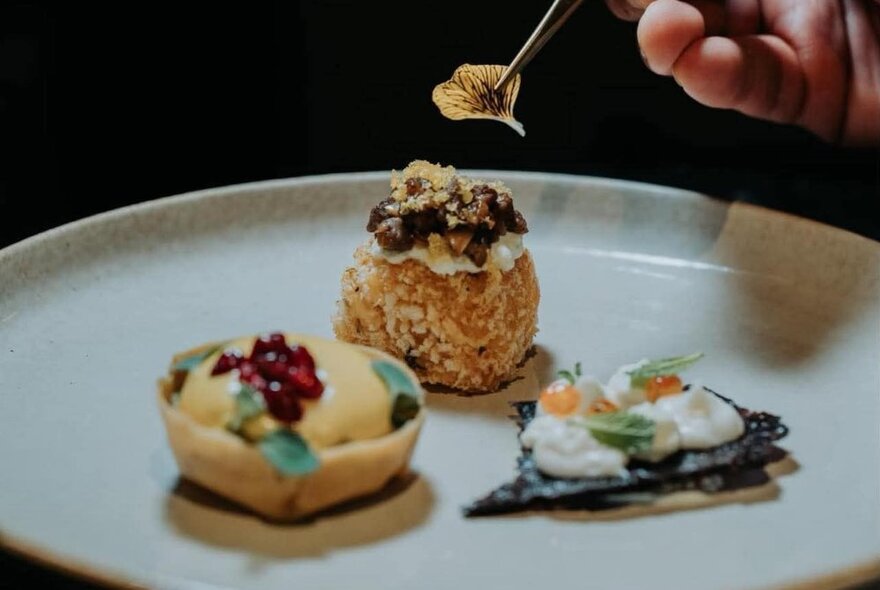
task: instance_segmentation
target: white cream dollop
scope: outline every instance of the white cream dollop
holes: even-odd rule
[[[633,455],[638,458],[653,462],[662,460],[680,449],[680,436],[675,419],[666,408],[648,402],[644,402],[628,409],[629,412],[643,416],[653,421],[656,426],[651,448],[647,451]]]
[[[628,459],[626,454],[617,449],[603,445],[592,436],[585,427],[571,420],[564,420],[548,415],[534,418],[520,436],[521,443],[526,448],[532,448],[533,457],[539,470],[549,475],[564,478],[576,478],[620,475]]]
[[[621,409],[625,409],[643,403],[647,400],[645,389],[640,387],[634,387],[630,376],[628,373],[648,363],[648,360],[642,360],[636,363],[621,366],[610,379],[606,387],[606,397]]]
[[[635,458],[653,462],[661,461],[682,449],[708,449],[739,438],[745,430],[745,423],[735,408],[697,383],[684,392],[665,395],[651,403],[644,388],[633,386],[629,373],[648,362],[643,360],[637,363],[621,366],[605,386],[591,376],[580,376],[573,385],[578,394],[577,404],[553,404],[547,403],[551,411],[566,411],[565,415],[549,413],[541,404],[545,395],[571,394],[569,381],[560,380],[550,385],[539,400],[534,418],[520,435],[521,446],[532,449],[532,455],[540,471],[552,476],[564,478],[595,477],[621,474],[630,457],[623,451],[602,443],[593,436],[587,426],[591,403],[604,397],[617,405],[620,411],[641,415],[654,423],[654,433],[649,449],[631,455]]]
[[[372,246],[372,255],[382,258],[393,264],[398,264],[410,259],[419,261],[430,268],[432,272],[442,275],[449,275],[459,272],[477,273],[485,271],[489,266],[494,266],[504,272],[511,270],[514,266],[517,259],[523,254],[524,250],[522,235],[508,232],[491,245],[486,263],[481,267],[476,266],[467,256],[463,255],[454,256],[449,254],[439,255],[432,254],[426,245],[415,245],[409,250],[402,252],[395,252],[382,249],[374,240]]]
[[[740,415],[733,407],[710,392],[700,385],[695,384],[687,391],[681,394],[662,397],[654,404],[657,408],[668,413],[675,421],[680,438],[680,446],[684,449],[707,449],[737,439],[744,433],[745,425]]]

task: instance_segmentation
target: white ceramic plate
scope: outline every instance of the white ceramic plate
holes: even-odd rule
[[[9,548],[104,581],[164,588],[523,588],[757,588],[787,586],[839,587],[880,574],[880,244],[838,230],[753,207],[721,203],[692,193],[637,184],[555,175],[483,172],[482,176],[507,180],[532,229],[525,239],[534,254],[543,292],[537,355],[523,368],[523,378],[501,393],[475,398],[431,394],[429,420],[413,461],[416,476],[378,498],[301,525],[271,526],[180,480],[154,403],[154,386],[172,353],[203,342],[277,328],[329,335],[340,275],[364,232],[368,210],[387,193],[387,174],[340,175],[247,185],[186,195],[104,214],[43,234],[0,252],[0,542]],[[465,520],[459,508],[512,476],[517,446],[515,427],[506,418],[508,400],[533,397],[556,369],[580,361],[602,379],[624,361],[698,351],[708,355],[690,374],[748,406],[781,414],[793,430],[784,443],[801,467],[778,481],[780,495],[774,500],[614,521],[588,521],[576,515],[540,514]]]

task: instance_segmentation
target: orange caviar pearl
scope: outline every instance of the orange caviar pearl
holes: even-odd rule
[[[664,376],[659,376],[649,379],[645,386],[646,396],[650,402],[654,402],[658,399],[665,396],[681,393],[683,389],[682,382],[678,376],[674,375],[668,375]]]
[[[539,397],[539,401],[542,407],[547,413],[558,416],[565,416],[573,414],[578,410],[581,399],[581,393],[572,385],[560,382],[551,384],[542,391]]]
[[[618,410],[618,406],[609,400],[602,398],[592,401],[586,410],[588,415],[614,412]]]

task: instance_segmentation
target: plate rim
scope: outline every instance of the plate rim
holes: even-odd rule
[[[44,567],[79,580],[109,588],[123,590],[147,590],[157,587],[145,585],[134,576],[113,571],[64,555],[41,546],[4,533],[0,532],[0,549],[40,567]],[[765,587],[765,590],[840,590],[880,580],[880,554],[874,558],[857,562],[848,566],[807,578],[800,578],[778,585]],[[176,579],[184,587],[192,581]],[[211,585],[219,590],[222,588]],[[158,577],[153,582],[159,582]]]
[[[0,262],[42,242],[68,233],[130,215],[174,206],[179,203],[194,202],[208,198],[220,198],[224,195],[246,191],[269,190],[293,186],[303,186],[342,182],[373,181],[387,179],[388,171],[371,170],[367,171],[341,172],[295,176],[222,185],[153,198],[91,214],[42,231],[0,248]],[[666,198],[692,201],[710,201],[723,206],[735,207],[771,217],[784,218],[793,223],[803,224],[817,230],[836,234],[845,239],[862,242],[880,250],[880,241],[831,224],[767,206],[736,200],[729,200],[690,189],[655,183],[609,177],[569,173],[515,170],[461,168],[460,172],[473,175],[500,176],[527,181],[551,181],[592,184],[596,186],[612,188],[629,188]]]
[[[0,264],[44,243],[78,231],[129,216],[207,199],[221,198],[230,194],[345,182],[352,183],[387,179],[389,171],[372,170],[295,176],[222,185],[154,198],[98,212],[34,234],[0,249]],[[880,251],[880,241],[830,224],[766,206],[734,200],[728,200],[685,188],[647,182],[599,176],[539,171],[461,168],[461,172],[475,176],[500,177],[513,180],[587,184],[598,187],[631,189],[660,198],[676,199],[693,203],[711,201],[719,205],[749,210],[759,215],[786,219],[790,223],[800,224],[850,242],[865,245]],[[128,590],[142,590],[149,587],[135,576],[85,562],[3,531],[0,526],[0,549],[31,563],[89,583]],[[822,588],[846,588],[880,579],[880,553],[872,558],[807,578],[792,580],[771,588],[779,590],[810,590]]]

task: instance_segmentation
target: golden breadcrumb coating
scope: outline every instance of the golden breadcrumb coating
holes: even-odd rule
[[[537,331],[538,285],[531,256],[528,249],[517,259],[514,268],[505,273],[490,264],[484,272],[475,273],[459,272],[449,275],[436,274],[420,262],[408,259],[396,265],[372,254],[369,241],[354,252],[355,265],[345,270],[342,277],[342,294],[333,324],[338,339],[380,349],[408,362],[422,381],[471,392],[489,392],[513,378],[516,367],[524,358]]]

